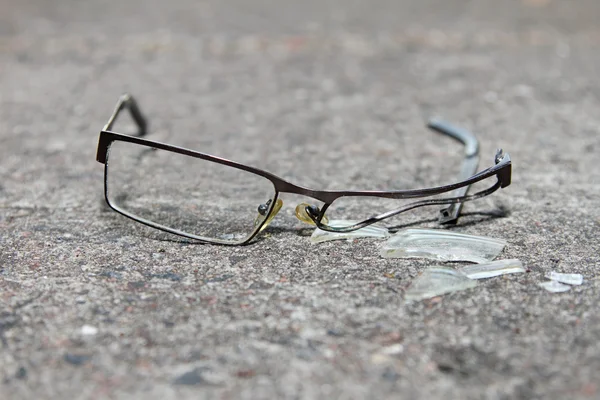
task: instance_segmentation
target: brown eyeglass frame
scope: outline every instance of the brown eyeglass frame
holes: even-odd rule
[[[465,145],[465,156],[459,177],[459,182],[447,185],[422,189],[383,191],[316,190],[295,185],[267,171],[233,161],[196,151],[141,138],[148,133],[148,124],[135,99],[129,94],[122,94],[109,120],[100,133],[96,160],[105,165],[104,188],[105,199],[110,208],[136,221],[160,230],[208,243],[231,245],[241,245],[249,243],[263,228],[264,223],[269,223],[280,193],[291,193],[305,196],[324,202],[322,208],[312,205],[306,205],[304,210],[317,227],[323,230],[333,232],[350,232],[418,207],[437,205],[446,205],[440,212],[439,223],[454,223],[458,220],[463,203],[484,197],[510,185],[512,166],[510,156],[499,148],[494,158],[494,165],[475,174],[479,160],[479,144],[474,134],[438,119],[430,119],[427,126],[434,131],[452,137]],[[108,170],[107,156],[110,146],[113,141],[122,141],[172,152],[217,163],[258,175],[271,181],[275,189],[275,194],[266,211],[263,220],[247,238],[239,242],[231,242],[200,237],[174,229],[168,228],[130,214],[111,204],[108,196],[107,179]],[[434,199],[424,199],[407,204],[398,209],[374,216],[350,226],[340,227],[330,226],[322,222],[329,206],[337,199],[344,197],[374,197],[394,199],[407,199],[428,197],[451,192],[451,197]],[[115,132],[111,130],[119,114],[125,109],[129,111],[139,131],[134,135]],[[498,180],[488,188],[473,194],[467,194],[471,185],[494,176]]]

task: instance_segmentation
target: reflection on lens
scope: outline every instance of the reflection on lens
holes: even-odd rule
[[[107,163],[107,192],[110,205],[122,213],[156,227],[173,231],[200,239],[232,243],[244,242],[258,228],[255,223],[261,205],[267,204],[272,207],[275,191],[273,184],[268,179],[239,169],[209,161],[172,152],[160,150],[121,141],[116,141],[111,144]]]

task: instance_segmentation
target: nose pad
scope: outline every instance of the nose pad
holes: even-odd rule
[[[267,214],[272,201],[270,198],[266,203],[259,205],[258,210],[258,214],[254,221],[254,225],[257,226],[262,223],[264,219]],[[277,214],[283,205],[283,201],[280,199],[278,199],[273,207],[272,211],[262,226],[259,232],[263,231]]]
[[[301,203],[296,207],[295,212],[296,217],[301,221],[310,225],[316,225],[316,220],[321,212],[319,207],[305,203]],[[325,216],[321,220],[321,224],[327,224],[329,219]]]

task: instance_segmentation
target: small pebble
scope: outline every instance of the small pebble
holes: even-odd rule
[[[200,367],[187,372],[183,374],[176,378],[173,382],[174,385],[181,385],[188,386],[201,385],[205,385],[212,386],[220,384],[219,380],[217,376],[213,376],[210,369],[205,367]]]
[[[400,377],[400,375],[392,368],[389,367],[385,369],[382,375],[382,378],[388,381],[393,382],[397,381]]]
[[[81,328],[81,334],[85,336],[92,336],[97,334],[98,332],[98,328],[95,327],[90,325],[83,325]]]
[[[198,385],[206,383],[205,379],[203,378],[198,370],[192,370],[181,375],[174,380],[172,384],[179,385],[185,385],[187,386]]]
[[[20,367],[17,371],[15,375],[16,378],[22,380],[27,378],[27,371],[24,367]]]
[[[402,344],[397,343],[386,347],[381,350],[381,353],[387,355],[394,355],[399,354],[403,352],[404,348]]]
[[[70,363],[68,364],[79,366],[84,364],[88,362],[91,358],[92,357],[88,355],[84,355],[76,354],[66,353],[63,358],[65,362]]]

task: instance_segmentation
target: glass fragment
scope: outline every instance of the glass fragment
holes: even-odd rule
[[[451,292],[459,291],[475,287],[478,281],[470,279],[455,269],[443,267],[432,267],[427,269],[413,281],[405,293],[405,300],[410,302],[434,297]]]
[[[580,274],[560,273],[553,271],[551,271],[544,276],[551,280],[566,284],[573,285],[581,285],[583,282],[583,276]]]
[[[538,287],[539,286],[550,292],[555,293],[565,292],[569,290],[570,290],[571,287],[567,285],[561,283],[554,280],[549,280],[551,281],[547,281],[538,283]]]
[[[481,279],[499,276],[504,274],[521,273],[526,272],[520,260],[514,259],[509,259],[505,260],[499,260],[488,263],[470,265],[460,268],[458,270],[471,279]]]
[[[316,228],[311,236],[310,241],[313,243],[317,243],[334,240],[339,240],[346,239],[350,240],[356,238],[380,238],[384,239],[389,237],[390,234],[387,228],[370,225],[351,232],[332,232],[326,231]],[[332,227],[345,227],[357,224],[359,221],[345,220],[332,220],[327,224]]]
[[[397,233],[384,243],[381,253],[384,258],[426,258],[441,261],[469,261],[477,263],[492,261],[503,249],[507,243],[503,240],[479,236],[468,235],[456,233],[445,230],[417,229],[405,229]]]

